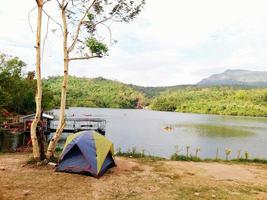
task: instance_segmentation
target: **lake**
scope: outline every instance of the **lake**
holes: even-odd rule
[[[66,116],[84,117],[90,115],[97,117],[102,117],[107,120],[106,135],[115,145],[115,151],[119,148],[126,152],[134,147],[139,151],[144,150],[146,154],[169,158],[176,150],[175,146],[178,145],[180,154],[186,154],[186,146],[190,145],[190,153],[195,156],[195,149],[200,148],[199,156],[203,158],[215,158],[218,147],[220,157],[225,159],[225,149],[228,148],[232,150],[231,158],[236,158],[238,150],[241,150],[241,156],[246,151],[250,153],[250,158],[267,158],[267,118],[242,117],[184,113],[164,112],[145,110],[123,109],[85,108],[71,108],[66,111]],[[58,114],[58,110],[53,110],[54,114]],[[65,139],[66,133],[63,137]]]

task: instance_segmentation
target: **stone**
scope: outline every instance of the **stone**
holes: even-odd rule
[[[200,196],[200,193],[196,192],[193,194],[196,196]]]
[[[50,162],[47,164],[51,166],[56,166],[56,163]]]
[[[23,195],[25,196],[29,195],[31,191],[29,190],[23,190]]]

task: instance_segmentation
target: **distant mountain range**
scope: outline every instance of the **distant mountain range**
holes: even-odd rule
[[[266,87],[267,85],[267,71],[260,71],[240,70],[226,70],[225,72],[218,74],[211,75],[210,77],[204,79],[197,83],[198,86],[219,86],[223,85],[230,86],[249,86],[262,87]]]

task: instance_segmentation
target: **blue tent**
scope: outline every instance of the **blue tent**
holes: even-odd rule
[[[71,135],[67,138],[63,151],[60,157],[58,165],[56,171],[79,173],[91,175],[97,177],[101,176],[109,168],[115,166],[115,163],[113,158],[114,150],[113,144],[107,138],[95,131],[83,131],[78,133]]]

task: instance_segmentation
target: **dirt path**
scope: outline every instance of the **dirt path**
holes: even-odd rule
[[[170,199],[230,199],[267,199],[267,165],[253,164],[246,165],[242,164],[201,163],[168,161],[156,161],[138,160],[123,158],[116,158],[117,167],[110,170],[100,179],[96,179],[92,177],[75,174],[62,173],[54,172],[53,167],[35,167],[24,164],[30,155],[25,154],[0,154],[0,200],[33,199],[59,200],[64,199],[86,200],[131,199],[161,200]]]

